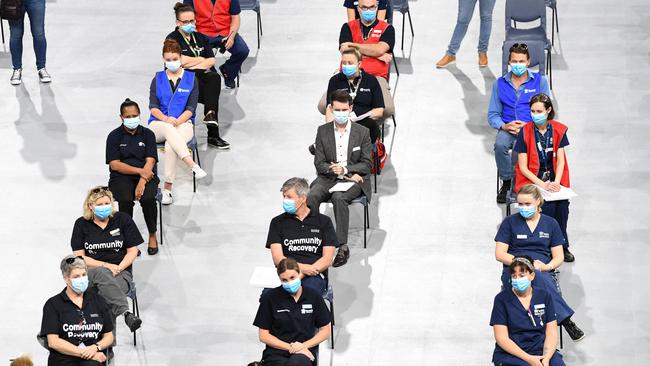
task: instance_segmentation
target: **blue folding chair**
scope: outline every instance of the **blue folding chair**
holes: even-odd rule
[[[395,11],[402,13],[403,17],[402,29],[401,40],[401,49],[404,50],[404,32],[405,34],[404,28],[407,14],[408,18],[412,37],[414,37],[414,31],[411,17],[410,12],[408,0],[389,0],[389,8],[387,12],[390,12],[391,16],[386,18],[392,20],[392,12]]]
[[[250,10],[256,12],[257,16],[257,37],[258,43],[257,48],[260,49],[260,39],[263,34],[262,24],[261,17],[261,11],[260,0],[239,0],[241,10]]]

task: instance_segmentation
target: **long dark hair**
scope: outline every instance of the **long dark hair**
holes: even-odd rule
[[[554,108],[551,100],[550,97],[543,93],[539,93],[530,98],[529,107],[532,107],[533,104],[539,102],[543,103],[546,110],[550,109],[552,110],[548,113],[547,120],[551,120],[554,119]]]

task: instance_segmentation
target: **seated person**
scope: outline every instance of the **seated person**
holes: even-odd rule
[[[219,69],[224,78],[224,83],[227,88],[234,89],[236,86],[236,79],[241,69],[241,66],[249,54],[249,48],[243,39],[238,33],[240,26],[240,15],[241,10],[239,0],[183,0],[183,3],[194,7],[196,14],[196,26],[198,31],[208,37],[208,41],[211,47],[218,49],[223,53],[224,48],[232,55]]]
[[[327,91],[327,97],[326,122],[332,122],[334,118],[333,112],[331,106],[332,101],[331,97],[334,90],[344,90],[348,91],[353,100],[353,111],[357,118],[369,112],[370,116],[356,122],[369,129],[370,133],[371,143],[375,143],[380,136],[380,131],[378,121],[382,120],[384,108],[384,102],[382,90],[376,77],[365,72],[362,68],[361,56],[358,50],[354,49],[350,49],[342,52],[341,71],[330,78]]]
[[[562,246],[564,239],[558,224],[553,218],[541,213],[543,199],[537,187],[529,184],[522,187],[517,196],[517,200],[519,207],[519,213],[506,217],[501,224],[495,238],[496,245],[495,252],[496,259],[503,264],[502,279],[503,287],[507,288],[511,273],[509,267],[516,256],[528,256],[532,258],[536,274],[535,287],[546,290],[552,298],[558,322],[565,328],[574,341],[579,341],[585,336],[583,331],[570,319],[574,312],[562,297],[555,270],[564,262]]]
[[[346,90],[337,90],[332,93],[331,109],[334,117],[334,123],[327,123],[319,127],[316,136],[314,163],[318,176],[312,183],[309,195],[309,204],[311,209],[317,212],[321,203],[330,200],[333,205],[336,224],[336,235],[340,246],[333,265],[337,267],[344,265],[349,257],[348,237],[349,217],[349,205],[351,201],[363,194],[370,200],[372,191],[370,181],[372,147],[368,129],[357,123],[349,122],[349,115],[352,110],[352,99]],[[347,181],[355,183],[347,191],[330,193],[329,190],[338,183]]]
[[[185,69],[193,71],[199,86],[199,102],[205,105],[203,122],[208,128],[208,145],[224,150],[230,148],[230,144],[221,138],[219,134],[218,116],[221,85],[221,78],[214,68],[215,60],[214,54],[206,36],[196,31],[196,23],[194,10],[191,5],[176,3],[174,9],[176,16],[176,29],[165,38],[177,40],[182,49],[181,64]]]
[[[264,366],[313,366],[317,364],[318,350],[319,344],[328,339],[331,331],[330,322],[330,313],[322,297],[321,293],[309,287],[301,285],[301,266],[293,258],[284,258],[277,265],[277,272],[282,284],[271,290],[262,298],[253,324],[259,328],[259,340],[266,345],[261,362]]]
[[[556,350],[558,331],[554,302],[551,295],[546,291],[531,283],[536,278],[536,272],[533,266],[531,257],[526,256],[518,256],[513,258],[509,267],[511,285],[506,286],[495,298],[490,323],[493,328],[496,343],[492,361],[497,366],[527,366],[531,365],[550,366],[565,366],[562,357]]]
[[[22,355],[18,357],[10,360],[10,366],[33,366],[33,362],[30,356],[26,355]]]
[[[488,121],[490,126],[498,131],[494,145],[495,157],[499,178],[504,182],[497,196],[497,203],[506,203],[506,196],[511,187],[511,181],[513,173],[513,166],[509,151],[513,146],[517,135],[522,127],[531,120],[529,101],[532,96],[541,93],[550,95],[549,85],[545,77],[527,69],[530,62],[530,57],[527,45],[523,44],[514,44],[509,50],[509,60],[511,71],[494,82],[488,110]]]
[[[565,148],[569,143],[566,133],[567,127],[554,119],[555,112],[550,98],[544,94],[537,94],[530,99],[530,106],[531,116],[534,123],[525,125],[518,135],[514,150],[518,155],[518,162],[515,169],[516,175],[516,186],[514,191],[518,192],[520,188],[527,184],[535,184],[550,192],[558,192],[563,187],[570,187],[569,171]],[[541,208],[543,213],[554,218],[558,223],[565,239],[563,247],[565,262],[572,262],[576,259],[569,249],[567,227],[569,212],[569,199],[564,200],[546,201]]]
[[[71,238],[71,246],[74,255],[83,259],[88,269],[87,274],[90,283],[111,307],[113,318],[123,315],[126,324],[133,332],[141,326],[142,321],[134,314],[129,311],[127,295],[132,285],[132,265],[138,254],[137,246],[144,241],[136,225],[130,216],[124,213],[114,211],[112,194],[107,187],[97,187],[89,191],[84,202],[83,216],[77,219],[74,225]]]
[[[122,123],[108,135],[106,142],[106,162],[109,166],[110,174],[109,186],[119,204],[120,211],[132,217],[133,213],[134,201],[139,201],[149,234],[148,243],[148,253],[153,256],[158,251],[156,235],[157,227],[157,206],[156,197],[159,181],[157,174],[157,151],[155,135],[152,131],[140,125],[140,110],[137,103],[127,98],[120,106],[120,116]]]
[[[277,266],[285,258],[292,258],[296,260],[299,266],[303,285],[312,288],[322,294],[326,292],[326,281],[322,275],[331,265],[337,243],[336,236],[331,220],[325,215],[320,214],[318,210],[312,210],[307,204],[307,199],[309,192],[309,187],[307,181],[301,178],[291,178],[284,183],[281,189],[283,196],[283,208],[285,212],[273,218],[270,224],[267,241],[266,248],[270,248],[274,265]]]
[[[60,267],[66,287],[63,291],[49,299],[44,305],[40,335],[47,338],[47,346],[50,351],[48,359],[48,366],[94,366],[105,365],[107,358],[104,352],[113,342],[113,324],[108,306],[93,288],[88,288],[89,283],[86,265],[83,259],[69,255],[62,260]]]
[[[352,21],[360,18],[358,10],[357,11],[358,5],[358,0],[345,0],[343,5],[347,10],[347,15],[348,21]],[[389,0],[378,0],[378,6],[377,19],[382,20],[387,20],[386,18]]]
[[[390,63],[392,60],[392,51],[395,41],[395,32],[393,26],[382,20],[377,20],[377,15],[378,7],[377,0],[358,0],[358,9],[361,15],[361,19],[349,21],[342,26],[339,39],[339,48],[341,52],[351,49],[358,49],[363,58],[364,71],[375,76],[388,79]]]
[[[165,142],[165,163],[164,188],[162,192],[162,204],[170,205],[173,201],[171,191],[176,171],[176,163],[177,157],[190,167],[196,178],[201,179],[207,176],[207,173],[194,162],[187,147],[187,142],[191,141],[194,135],[193,127],[195,110],[198,102],[199,89],[194,72],[184,70],[181,64],[181,48],[177,41],[170,39],[165,39],[162,53],[166,70],[157,72],[150,85],[150,101],[149,106],[151,113],[149,120],[149,128],[155,133],[157,143]]]

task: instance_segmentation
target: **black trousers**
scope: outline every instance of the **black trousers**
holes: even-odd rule
[[[85,360],[81,358],[62,354],[58,353],[59,352],[50,351],[50,354],[48,358],[48,366],[101,366],[107,363],[100,363],[96,361],[92,360]]]
[[[358,123],[369,129],[369,130],[371,142],[373,145],[381,135],[380,131],[379,124],[378,122],[368,117],[364,119],[356,122]]]
[[[127,214],[132,217],[135,197],[135,190],[139,180],[139,176],[127,176],[125,177],[118,177],[110,179],[109,184],[109,188],[113,194],[115,199],[119,204],[119,210]],[[147,227],[149,233],[155,233],[157,230],[157,217],[158,213],[157,203],[155,198],[159,182],[158,177],[154,176],[154,178],[145,185],[145,189],[143,194],[139,201],[142,209],[143,214]]]
[[[291,355],[287,353],[286,355],[275,354],[269,355],[264,355],[263,360],[263,366],[314,366],[318,364],[317,359],[313,362],[308,359],[305,355],[299,354],[295,354]],[[317,353],[311,353],[317,358],[318,356],[318,351],[314,351]]]
[[[217,72],[213,71],[204,72],[201,70],[195,70],[195,73],[199,87],[199,102],[204,104],[204,114],[211,110],[215,112],[215,113],[218,118],[220,92],[221,90],[221,77]],[[208,137],[219,137],[218,129],[208,125]]]

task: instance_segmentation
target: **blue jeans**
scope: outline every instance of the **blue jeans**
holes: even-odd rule
[[[35,52],[37,69],[44,68],[46,63],[46,54],[47,44],[45,36],[44,24],[45,12],[45,0],[24,0],[23,6],[25,13],[29,16],[31,32],[33,37],[33,47]],[[10,51],[12,58],[13,69],[22,69],[22,61],[23,45],[22,43],[24,31],[24,14],[22,20],[9,20],[10,30]]]
[[[224,76],[228,80],[234,80],[240,72],[242,64],[248,56],[249,52],[249,49],[242,37],[237,34],[233,45],[228,51],[232,56],[220,67]],[[215,48],[219,48],[224,37],[222,36],[218,36],[214,37],[208,37],[208,40],[211,47]]]
[[[563,247],[568,249],[569,245],[569,241],[567,231],[567,227],[569,212],[569,200],[560,200],[558,201],[546,201],[542,206],[542,213],[549,216],[553,217],[558,223],[560,227],[561,231],[564,236],[565,240]]]
[[[513,147],[516,137],[516,136],[499,128],[496,138],[494,146],[495,158],[499,177],[503,180],[511,180],[513,175],[513,164],[511,160],[511,156],[509,150]]]
[[[458,13],[457,22],[448,48],[447,53],[452,56],[456,54],[466,33],[473,14],[476,2],[479,1],[480,21],[480,31],[478,48],[478,52],[487,52],[491,32],[492,20],[492,14],[496,0],[458,0]]]

